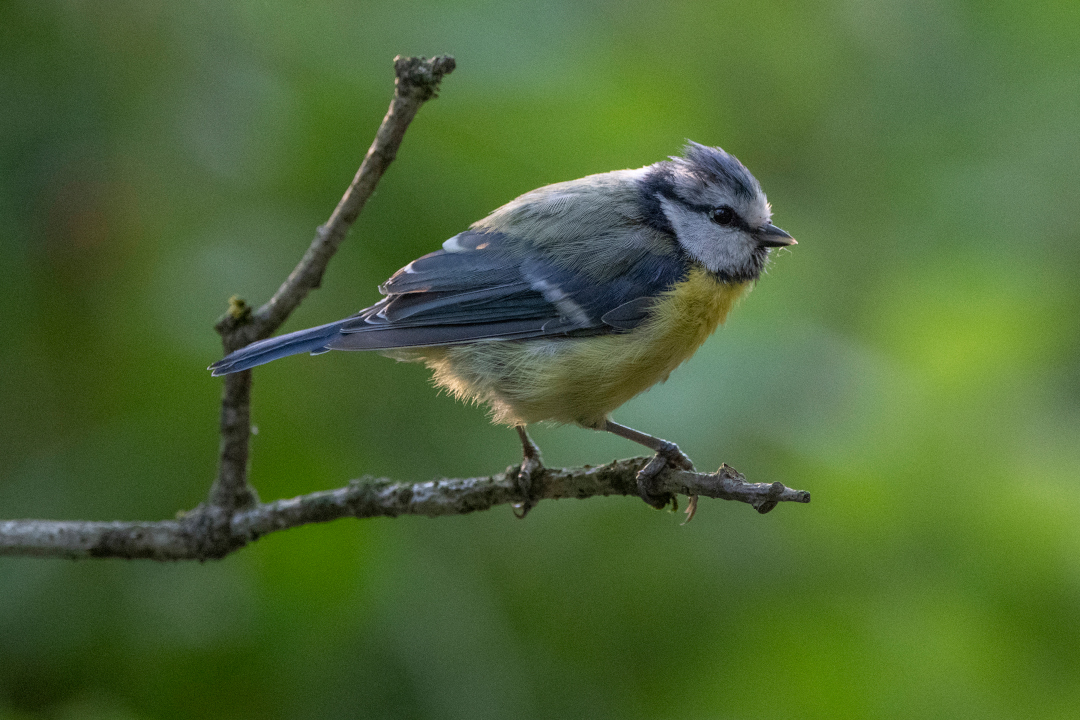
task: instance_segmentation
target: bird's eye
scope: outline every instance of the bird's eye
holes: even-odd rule
[[[729,206],[723,206],[713,209],[710,214],[710,217],[712,221],[720,225],[725,226],[732,224],[734,221],[736,216],[734,211]]]

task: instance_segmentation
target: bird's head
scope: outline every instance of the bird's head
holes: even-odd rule
[[[771,223],[771,209],[758,181],[736,158],[721,149],[688,142],[683,155],[651,166],[642,180],[641,189],[646,205],[651,207],[654,220],[671,231],[684,251],[696,262],[726,281],[743,282],[756,279],[764,269],[770,248],[794,245],[795,239]]]

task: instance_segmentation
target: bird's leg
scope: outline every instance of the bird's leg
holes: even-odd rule
[[[660,510],[675,498],[669,493],[655,493],[655,479],[666,466],[689,471],[695,470],[692,461],[672,442],[643,433],[626,426],[616,423],[606,418],[597,428],[620,436],[654,450],[656,454],[644,468],[636,475],[639,494],[646,503]],[[696,498],[691,496],[691,504],[696,506]]]
[[[542,462],[539,448],[532,440],[527,433],[524,425],[515,425],[522,444],[523,452],[523,460],[516,479],[518,489],[523,499],[521,503],[515,506],[515,516],[519,519],[523,519],[534,505],[531,495],[533,477],[544,468]]]

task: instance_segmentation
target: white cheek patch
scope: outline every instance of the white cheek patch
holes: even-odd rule
[[[720,227],[707,218],[703,213],[692,211],[675,204],[667,198],[661,198],[662,209],[675,230],[679,243],[699,262],[712,272],[719,273],[734,273],[742,270],[748,262],[750,254],[742,231],[733,227]]]

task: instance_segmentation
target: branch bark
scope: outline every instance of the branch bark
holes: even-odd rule
[[[212,505],[202,505],[174,520],[155,522],[102,522],[18,520],[0,522],[0,554],[61,558],[144,558],[162,561],[219,559],[264,535],[302,525],[347,517],[365,518],[419,515],[430,517],[465,514],[502,505],[522,502],[516,480],[519,467],[514,465],[502,473],[484,477],[437,480],[412,484],[369,478],[351,481],[346,487],[253,506],[230,515]],[[780,483],[754,484],[726,465],[713,474],[666,470],[659,478],[658,491],[741,501],[766,514],[780,502],[810,502],[809,493],[788,488]],[[533,478],[532,499],[560,499],[618,495],[638,497],[636,475],[652,458],[633,458],[601,466],[566,469],[545,469]]]
[[[432,517],[470,513],[499,505],[551,499],[620,495],[638,496],[636,475],[652,458],[635,458],[597,467],[538,470],[532,477],[530,498],[521,497],[517,481],[519,465],[492,476],[410,484],[370,478],[352,481],[346,487],[263,504],[247,480],[250,432],[251,371],[226,375],[222,401],[219,470],[206,502],[173,520],[153,522],[118,522],[23,520],[0,521],[0,555],[65,558],[108,557],[165,560],[204,560],[224,557],[267,533],[344,517],[367,518],[411,514]],[[395,92],[388,111],[354,179],[327,222],[320,227],[302,259],[267,303],[254,310],[238,298],[231,299],[229,311],[215,324],[227,353],[274,333],[312,289],[319,287],[324,271],[397,152],[407,127],[423,103],[436,96],[441,79],[456,67],[452,56],[431,58],[395,58]],[[777,484],[753,484],[725,464],[714,475],[665,469],[658,478],[657,492],[690,495],[690,516],[698,495],[747,503],[764,514],[781,502],[809,502],[810,494]]]

